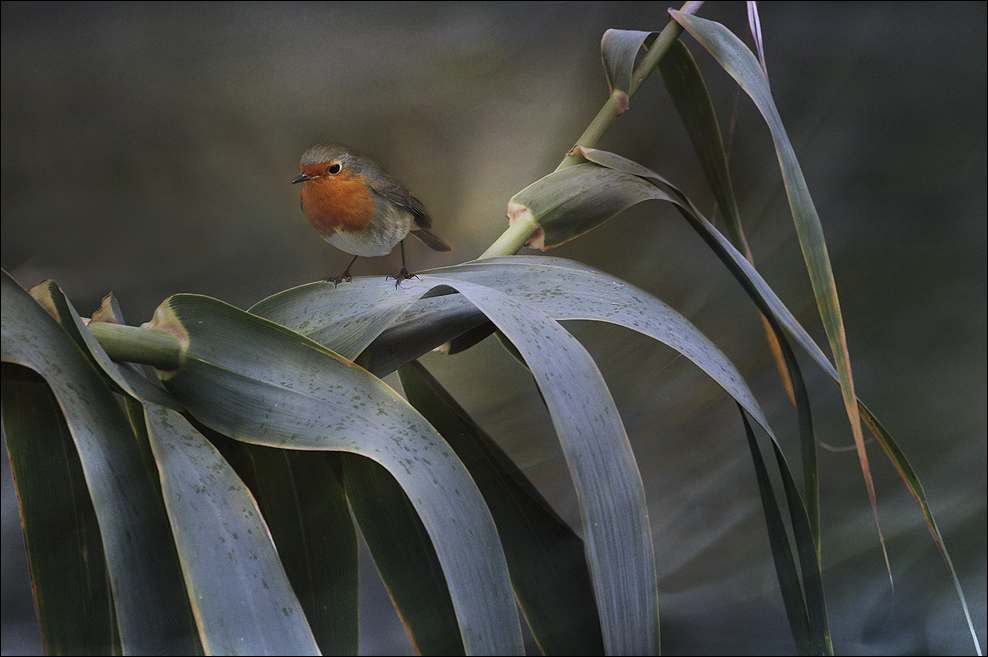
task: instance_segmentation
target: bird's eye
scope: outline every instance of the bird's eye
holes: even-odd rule
[[[328,169],[328,173],[332,175],[336,175],[341,171],[342,167],[339,163],[333,163]]]

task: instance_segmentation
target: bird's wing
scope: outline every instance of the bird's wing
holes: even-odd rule
[[[412,195],[403,187],[389,177],[379,180],[371,185],[374,192],[388,200],[409,210],[413,213],[415,222],[418,227],[425,228],[431,227],[432,221],[422,202]]]

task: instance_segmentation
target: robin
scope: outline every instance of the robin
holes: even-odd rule
[[[357,257],[383,256],[389,254],[397,243],[401,245],[402,269],[395,277],[397,286],[401,281],[412,277],[405,267],[404,239],[410,232],[434,250],[444,252],[451,251],[451,246],[430,231],[431,219],[423,204],[373,160],[344,145],[322,144],[309,148],[302,156],[299,164],[300,174],[291,183],[303,183],[300,207],[312,225],[326,241],[335,247],[354,256],[340,276],[326,280],[337,284],[352,280],[349,272]]]

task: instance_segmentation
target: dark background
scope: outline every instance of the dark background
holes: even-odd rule
[[[297,160],[308,145],[339,140],[370,153],[425,202],[453,253],[440,255],[413,243],[408,253],[414,269],[452,264],[477,257],[505,228],[504,207],[512,194],[552,170],[607,97],[598,44],[606,28],[661,30],[667,5],[610,3],[496,4],[333,3],[221,4],[64,4],[2,3],[2,266],[26,287],[53,277],[85,315],[113,290],[131,324],[147,321],[161,300],[178,291],[209,294],[244,308],[280,290],[337,273],[349,258],[318,239],[298,210]],[[921,477],[960,577],[983,646],[986,630],[986,4],[763,3],[761,7],[770,81],[827,234],[859,394],[893,434]],[[590,349],[611,386],[643,469],[657,554],[664,651],[671,653],[787,653],[794,649],[779,596],[747,450],[733,404],[689,363],[662,347],[620,329],[575,323],[569,327]],[[974,652],[953,587],[914,503],[875,443],[869,448],[896,587],[890,590],[855,454],[848,451],[822,451],[823,561],[836,651],[861,654]],[[794,419],[778,385],[754,308],[695,235],[670,208],[647,203],[552,253],[600,267],[677,307],[719,345],[748,379],[795,462]],[[767,130],[746,96],[734,107],[735,90],[709,57],[687,38],[712,89],[724,130],[736,116],[731,165],[758,268],[820,343],[824,343]],[[551,428],[529,379],[490,340],[460,357],[427,356],[424,361],[521,464],[565,517],[576,520],[575,502]],[[689,144],[658,78],[653,77],[599,145],[652,168],[682,186],[704,210],[713,207]],[[2,653],[38,652],[40,645],[9,468],[3,468]],[[363,653],[411,651],[379,583],[365,576]],[[821,440],[840,448],[852,444],[837,389],[804,359]],[[743,3],[711,3],[699,12],[745,34]],[[357,262],[357,275],[394,271],[396,257]]]

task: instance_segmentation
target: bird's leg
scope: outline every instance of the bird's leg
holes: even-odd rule
[[[406,268],[404,242],[401,240],[400,245],[402,260],[402,267],[397,275],[388,275],[388,278],[394,278],[396,281],[396,289],[402,280],[406,280],[412,278],[419,278],[414,274],[410,274]]]
[[[334,282],[334,288],[337,287],[340,282],[349,282],[353,280],[349,273],[350,269],[356,260],[358,256],[354,255],[345,269],[340,275],[334,278],[326,278],[326,282]]]

